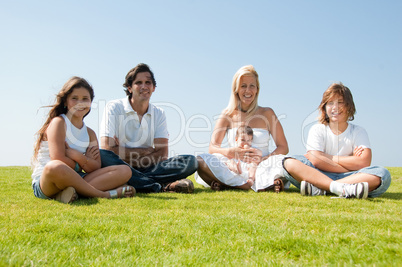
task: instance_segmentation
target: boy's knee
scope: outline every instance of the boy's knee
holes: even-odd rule
[[[297,161],[296,159],[292,158],[287,158],[283,159],[283,165],[284,169],[288,172],[291,172],[293,169]]]

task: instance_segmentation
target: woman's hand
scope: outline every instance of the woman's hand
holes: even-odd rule
[[[257,165],[262,161],[262,151],[258,149],[254,148],[250,147],[252,148],[247,148],[243,150],[247,150],[246,151],[243,157],[242,161],[246,162],[247,163],[253,163]]]
[[[245,158],[246,153],[249,153],[250,151],[250,149],[246,149],[239,147],[232,147],[228,149],[228,153],[227,157],[230,159],[234,159],[232,158],[243,160],[244,156]]]

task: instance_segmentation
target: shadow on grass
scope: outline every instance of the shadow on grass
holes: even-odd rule
[[[164,200],[167,200],[178,199],[172,195],[173,196],[167,196],[166,194],[160,193],[138,193],[131,199],[140,198],[152,198]],[[79,199],[70,204],[70,205],[79,206],[88,206],[98,204],[99,202],[98,198],[97,198],[80,197]],[[109,199],[109,201],[114,201],[118,199],[116,199]],[[124,198],[117,198],[120,199],[126,199]]]
[[[388,192],[385,193],[379,197],[375,198],[368,198],[368,200],[379,202],[384,202],[385,200],[383,199],[387,199],[402,200],[402,193]],[[195,188],[194,193],[194,194],[205,193],[210,193],[208,194],[214,193],[223,192],[221,191],[215,191],[209,188]],[[300,194],[300,189],[293,187],[288,188],[290,189],[285,189],[285,190],[279,193],[280,194]],[[246,191],[239,189],[225,189],[224,191],[231,191],[236,192],[243,191],[246,193],[253,190]],[[270,191],[266,192],[258,192],[258,194],[271,193],[273,193],[273,191]],[[332,194],[328,194],[328,196],[337,196],[333,194]]]
[[[178,198],[173,195],[178,194],[176,193],[137,193],[135,197],[144,198],[151,198],[167,200],[176,199]]]
[[[232,191],[233,192],[244,192],[246,193],[251,192],[256,193],[252,190],[246,190],[231,188],[218,191],[213,190],[210,188],[204,187],[206,188],[195,188],[194,190],[194,194],[205,193],[211,193],[224,192],[222,191],[228,192]],[[278,194],[296,193],[300,193],[300,190],[296,188],[289,188],[291,189],[286,189],[283,191]],[[263,192],[258,192],[258,194],[270,193],[274,193],[273,189],[269,191]]]
[[[70,205],[77,206],[88,206],[98,204],[99,202],[98,198],[91,198],[80,196],[79,199],[70,204]]]
[[[383,198],[384,199],[387,199],[402,200],[402,193],[390,192],[385,192],[384,194],[379,197],[375,198],[372,199],[380,202],[384,202]]]

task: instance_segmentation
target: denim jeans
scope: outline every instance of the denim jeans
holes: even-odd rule
[[[122,165],[124,164],[130,167],[132,172],[132,176],[128,182],[128,184],[134,187],[137,192],[142,192],[146,193],[155,192],[160,192],[164,185],[178,180],[183,179],[192,174],[198,169],[198,163],[195,157],[191,155],[181,155],[173,157],[146,168],[134,168],[132,167],[121,159],[113,152],[108,150],[100,149],[101,162],[103,167],[114,165]]]
[[[322,171],[314,167],[314,165],[305,157],[301,155],[294,155],[296,156],[285,157],[284,161],[289,158],[292,158],[300,161],[306,165],[316,169],[330,178],[335,181],[357,173],[364,173],[373,175],[377,176],[381,178],[381,184],[373,191],[369,192],[368,196],[373,198],[381,195],[386,192],[389,187],[391,183],[391,177],[390,172],[386,169],[382,167],[378,166],[372,166],[363,168],[357,171],[354,171],[342,173],[335,173]],[[284,167],[284,172],[286,179],[292,183],[295,186],[300,189],[300,182],[295,179],[289,174]]]

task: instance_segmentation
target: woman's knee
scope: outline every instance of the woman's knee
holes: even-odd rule
[[[198,166],[197,171],[200,176],[203,174],[205,174],[209,172],[210,172],[210,171],[207,164],[205,162],[202,158],[203,157],[197,156],[197,160]]]
[[[216,180],[216,179],[212,173],[208,166],[202,158],[203,157],[197,156],[198,167],[197,171],[199,176],[208,184],[212,183],[211,182]]]

